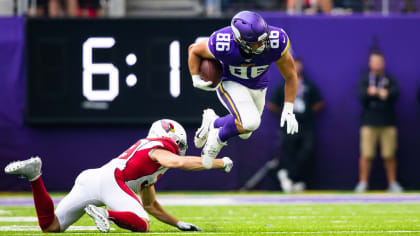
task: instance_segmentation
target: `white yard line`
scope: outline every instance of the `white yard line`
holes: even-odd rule
[[[37,222],[37,217],[0,217],[0,222]]]
[[[12,213],[11,211],[5,210],[0,209],[0,215],[8,215]]]
[[[160,204],[170,206],[168,205],[175,206],[201,206],[205,205],[205,206],[226,205],[233,205],[237,204],[235,200],[231,198],[227,197],[215,197],[217,198],[209,197],[201,197],[197,198],[193,197],[175,197],[171,198],[163,197],[158,197]]]
[[[294,204],[346,204],[350,203],[357,204],[382,203],[396,202],[397,203],[411,203],[418,204],[420,201],[420,194],[403,193],[405,194],[365,194],[361,195],[353,194],[298,194],[294,195],[274,194],[273,195],[261,194],[235,195],[236,194],[218,195],[175,195],[166,194],[158,195],[157,198],[162,205],[169,206],[207,206],[230,205],[249,205]],[[0,205],[9,206],[15,205],[24,206],[29,206],[33,205],[33,199],[30,197],[16,197],[8,196],[6,197],[0,197]],[[54,202],[57,203],[63,198],[61,197],[53,197]]]
[[[212,216],[207,217],[203,217],[184,217],[184,219],[198,221],[207,221],[211,220],[213,222],[218,222],[223,224],[224,222],[228,223],[233,221],[235,222],[239,221],[243,223],[249,223],[256,222],[254,221],[260,217],[258,216],[252,216],[248,217],[238,216],[234,216],[210,217]],[[268,217],[264,217],[264,220],[270,220],[268,221],[279,220],[307,220],[312,219],[312,221],[320,219],[324,219],[328,217],[324,216],[270,216]],[[38,222],[37,217],[6,217],[2,216],[4,217],[0,217],[0,222]],[[346,223],[351,222],[345,219],[352,218],[352,216],[341,216],[339,220],[332,219],[328,222],[335,223]],[[391,223],[406,222],[408,221],[413,222],[418,222],[418,219],[407,219],[405,218],[401,220],[386,220],[385,222]],[[225,222],[228,220],[230,222]],[[359,227],[361,226],[356,226]]]
[[[41,232],[39,226],[29,226],[15,225],[12,225],[8,226],[0,226],[0,231],[37,231]],[[71,226],[65,231],[97,231],[99,230],[95,227],[97,226]],[[115,228],[111,228],[110,230],[115,232]]]
[[[407,234],[420,233],[420,231],[322,231],[300,232],[266,232],[257,231],[253,232],[150,232],[146,235],[222,235],[243,234],[245,233],[250,235],[254,234],[279,235],[288,235],[292,234],[305,235],[317,234],[321,235],[328,234],[358,235],[363,234],[363,235],[368,234],[393,234],[397,233],[402,234]],[[103,235],[104,234],[99,232],[95,233],[93,232],[85,233],[79,233],[75,232],[71,235],[86,235],[99,234]],[[114,232],[120,235],[133,235],[133,232]],[[22,233],[22,235],[39,235],[39,233],[35,234],[36,233]]]

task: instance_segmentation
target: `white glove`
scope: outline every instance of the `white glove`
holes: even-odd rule
[[[186,223],[186,222],[179,221],[177,224],[177,228],[183,231],[202,231],[202,229],[190,223]]]
[[[284,124],[286,121],[287,125],[287,134],[293,134],[298,132],[298,123],[293,112],[293,103],[287,102],[285,102],[284,105],[281,117],[280,123],[280,127],[284,127]]]
[[[224,162],[223,169],[222,169],[225,173],[229,173],[231,170],[233,166],[233,161],[228,157],[224,157],[222,158],[223,164]]]
[[[213,83],[210,81],[205,81],[202,79],[201,79],[200,75],[192,75],[193,86],[196,88],[198,88],[207,91],[214,91],[218,88],[217,87],[213,88],[209,86]]]

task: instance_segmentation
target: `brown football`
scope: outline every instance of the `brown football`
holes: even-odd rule
[[[216,87],[220,82],[222,78],[223,71],[222,66],[217,60],[206,59],[202,59],[200,66],[200,74],[201,78],[205,81],[211,81],[212,83],[211,87]]]

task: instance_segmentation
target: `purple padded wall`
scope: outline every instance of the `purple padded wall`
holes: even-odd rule
[[[368,53],[376,38],[378,46],[384,54],[387,64],[386,71],[397,79],[400,87],[401,95],[397,104],[398,123],[399,131],[398,174],[405,187],[420,187],[420,176],[415,167],[419,164],[420,142],[420,135],[416,131],[420,130],[419,105],[416,100],[416,92],[420,85],[420,69],[419,65],[420,57],[420,31],[417,30],[420,22],[420,16],[395,16],[391,17],[371,16],[333,17],[314,16],[298,17],[278,17],[274,14],[264,14],[269,24],[282,26],[290,36],[295,54],[302,58],[305,64],[305,72],[318,86],[325,100],[326,108],[319,118],[318,123],[317,149],[311,181],[312,188],[345,189],[353,188],[357,180],[358,170],[360,111],[361,107],[357,95],[360,73],[367,68]],[[385,179],[383,169],[378,159],[372,174],[373,187],[385,187]],[[272,77],[278,76],[278,72],[272,71]],[[271,79],[273,87],[277,80]]]

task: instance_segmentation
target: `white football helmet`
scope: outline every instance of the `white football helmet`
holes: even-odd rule
[[[154,122],[151,127],[148,134],[147,138],[153,138],[168,137],[170,138],[178,145],[179,149],[180,155],[184,156],[188,147],[187,142],[187,137],[186,132],[182,125],[177,122],[173,120],[167,119],[162,119]]]

